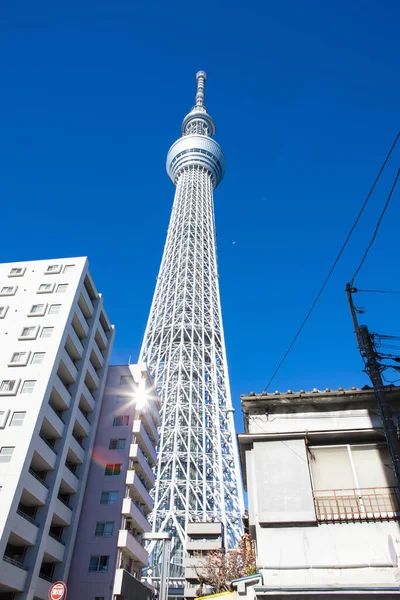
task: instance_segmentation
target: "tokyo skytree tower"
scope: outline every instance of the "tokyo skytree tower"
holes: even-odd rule
[[[225,160],[221,147],[212,137],[215,133],[215,125],[204,105],[205,72],[198,71],[196,104],[183,120],[181,137],[173,144],[168,153],[166,166],[168,174],[176,189],[166,243],[139,360],[147,364],[159,393],[162,407],[158,465],[154,498],[153,531],[172,531],[174,538],[171,559],[171,577],[182,576],[183,552],[187,522],[221,521],[224,526],[226,544],[230,548],[235,546],[242,533],[243,495],[229,383],[220,300],[217,265],[213,197],[213,192],[224,176]]]

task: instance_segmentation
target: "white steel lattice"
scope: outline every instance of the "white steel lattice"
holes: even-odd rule
[[[213,199],[213,190],[224,175],[224,158],[221,148],[210,136],[216,129],[203,104],[205,73],[199,71],[196,105],[185,119],[182,126],[183,137],[172,146],[168,155],[167,168],[176,190],[166,244],[139,360],[147,363],[159,393],[162,405],[160,440],[152,521],[154,531],[168,530],[175,534],[175,545],[172,552],[171,576],[181,576],[186,522],[221,521],[225,528],[225,536],[228,547],[234,547],[242,532],[243,497],[227,367],[218,282]]]

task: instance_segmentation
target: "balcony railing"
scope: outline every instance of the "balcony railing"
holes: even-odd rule
[[[314,491],[314,499],[317,517],[318,521],[352,521],[382,519],[400,519],[400,491],[395,487],[389,487],[385,488],[374,488],[330,490]]]
[[[3,555],[3,560],[13,565],[26,571],[28,571],[28,567],[21,562],[17,560],[11,558],[5,555]]]
[[[72,508],[68,503],[68,502],[64,500],[64,499],[59,496],[57,496],[58,500],[68,508],[71,510],[72,510]]]
[[[37,527],[39,527],[39,523],[38,523],[31,517],[19,509],[17,509],[16,512],[22,517],[33,524]]]
[[[29,469],[29,473],[43,485],[48,489],[49,489],[49,485],[41,478],[31,469]]]
[[[52,577],[40,572],[39,575],[40,578],[45,580],[51,583],[53,583],[53,577]]]
[[[51,442],[47,439],[41,435],[39,433],[39,436],[52,451],[56,454],[57,454],[57,452]]]
[[[51,532],[49,532],[49,536],[51,537],[61,544],[65,546],[66,545],[64,541],[59,537],[55,534]]]

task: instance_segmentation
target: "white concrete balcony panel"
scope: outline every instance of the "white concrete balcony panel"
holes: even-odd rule
[[[39,598],[42,600],[48,600],[48,594],[51,584],[50,582],[38,576],[35,584],[34,587],[34,596],[35,598]]]
[[[148,553],[128,530],[120,530],[118,537],[118,547],[126,552],[132,560],[140,566],[140,568],[145,568],[148,564]]]
[[[94,310],[93,304],[84,286],[82,286],[81,289],[81,293],[82,299],[80,299],[79,305],[81,306],[83,300],[84,309],[84,313],[86,317],[87,318],[91,318],[89,317],[93,316]]]
[[[66,465],[64,465],[62,477],[68,489],[68,493],[72,494],[77,492],[78,486],[78,479],[70,470]]]
[[[33,523],[33,519],[29,517],[22,516],[21,511],[17,511],[13,518],[10,521],[10,528],[12,532],[25,541],[27,546],[35,546],[37,538],[39,529],[38,526]]]
[[[75,353],[79,356],[80,360],[82,358],[84,351],[83,345],[72,327],[68,329],[68,335],[70,338],[71,342],[73,345]]]
[[[147,433],[143,424],[140,420],[135,420],[133,423],[132,433],[136,436],[139,447],[148,455],[150,465],[153,466],[157,463],[157,458],[156,451]]]
[[[124,569],[116,569],[115,574],[113,590],[113,594],[112,597],[119,597],[129,599],[145,598],[151,597],[151,593],[149,589],[131,573]]]
[[[196,598],[197,596],[197,591],[199,587],[200,584],[199,584],[194,587],[190,587],[186,586],[184,588],[184,597],[187,598]]]
[[[75,314],[73,320],[73,325],[75,330],[76,328],[77,333],[80,338],[84,338],[88,336],[89,331],[89,327],[87,322],[79,306],[80,305],[76,305],[75,310]]]
[[[151,411],[148,409],[142,409],[139,411],[140,418],[143,423],[146,430],[150,438],[157,444],[159,439],[159,434],[158,434],[156,425],[154,423]]]
[[[99,335],[100,341],[100,346],[101,350],[105,350],[107,348],[108,344],[108,339],[100,322],[97,325],[97,331]]]
[[[76,382],[78,375],[78,370],[74,363],[71,359],[69,355],[66,350],[64,350],[61,357],[61,360],[68,372],[69,376],[66,380],[69,384],[74,383]],[[60,369],[62,369],[63,368],[61,362],[60,365]]]
[[[53,381],[53,388],[50,398],[52,402],[58,409],[62,410],[66,410],[69,408],[71,401],[71,395],[65,386],[56,374]]]
[[[54,562],[62,562],[64,556],[65,550],[65,546],[60,542],[51,536],[47,535],[45,546],[45,553],[51,556]]]
[[[47,405],[45,413],[45,417],[43,421],[42,430],[46,433],[46,437],[60,439],[63,435],[65,425],[63,421],[56,413],[50,405]]]
[[[95,356],[96,361],[95,364],[96,369],[100,369],[103,366],[104,362],[104,358],[95,340],[94,341],[92,346],[92,350]]]
[[[204,551],[220,549],[221,547],[221,540],[209,540],[205,541],[201,540],[194,541],[186,541],[186,551],[204,550]]]
[[[153,501],[150,495],[143,484],[140,480],[138,474],[133,470],[128,470],[126,476],[126,484],[129,488],[130,494],[134,500],[144,504],[148,512],[152,511],[154,506]]]
[[[147,532],[151,531],[151,527],[143,513],[139,509],[130,498],[124,498],[122,506],[122,515],[129,519],[133,522],[135,529],[141,532]]]
[[[79,407],[76,413],[76,421],[78,422],[79,426],[83,431],[84,433],[84,437],[88,437],[89,436],[90,428],[90,424],[83,414]]]
[[[28,575],[28,571],[14,564],[8,560],[3,558],[0,562],[0,586],[3,586],[11,591],[15,591],[20,592],[24,591],[25,585]]]
[[[90,361],[89,361],[87,365],[87,373],[89,377],[92,381],[93,382],[93,386],[96,390],[98,388],[100,384],[100,380],[98,375]]]
[[[24,483],[24,488],[37,500],[39,505],[45,505],[47,498],[48,492],[48,488],[36,477],[32,473],[28,471],[24,477],[23,481]]]
[[[130,447],[129,456],[133,461],[135,463],[135,467],[138,471],[141,477],[146,481],[147,487],[152,488],[155,484],[155,476],[150,467],[145,457],[138,444],[131,444]]]
[[[38,435],[35,442],[35,449],[40,456],[42,460],[46,463],[46,470],[49,471],[55,469],[56,458],[56,454],[54,450],[50,448],[48,444]]]
[[[85,454],[85,450],[83,448],[73,436],[71,434],[71,436],[68,442],[69,447],[72,452],[75,456],[77,460],[77,463],[82,464],[84,461]]]
[[[86,384],[83,384],[82,389],[82,394],[85,398],[86,402],[89,406],[91,410],[87,412],[91,412],[94,411],[95,405],[95,401],[94,397],[90,391],[87,387]]]
[[[69,526],[71,522],[72,516],[72,510],[57,498],[54,505],[54,513],[62,522],[64,527],[65,526]]]

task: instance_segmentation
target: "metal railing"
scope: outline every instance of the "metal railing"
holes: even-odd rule
[[[5,555],[3,555],[3,560],[13,565],[26,571],[28,571],[28,567],[21,562],[17,560],[11,558]]]
[[[31,469],[29,469],[29,473],[43,485],[48,489],[49,489],[49,485],[41,478]]]
[[[57,496],[58,500],[65,505],[65,506],[71,510],[72,510],[72,508],[68,503],[68,502],[63,499],[59,496]]]
[[[22,517],[33,524],[37,527],[41,526],[33,519],[33,518],[29,516],[21,510],[17,508],[16,512]]]
[[[57,452],[54,447],[49,440],[48,440],[41,435],[39,433],[39,436],[52,451],[56,454],[57,454]]]
[[[400,519],[400,490],[395,487],[390,487],[382,488],[343,489],[314,491],[314,501],[318,521],[344,521],[363,520],[386,519]]]
[[[55,534],[51,532],[49,532],[49,536],[51,537],[61,544],[65,546],[66,545],[64,541],[59,537]]]

